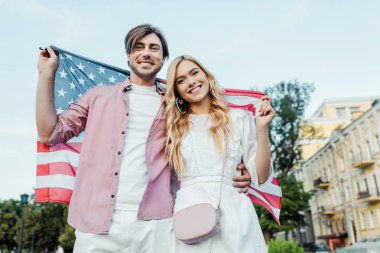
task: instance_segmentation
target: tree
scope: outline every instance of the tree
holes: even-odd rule
[[[34,245],[35,249],[40,250],[48,249],[50,251],[55,250],[58,244],[58,239],[61,234],[64,230],[66,224],[65,213],[65,206],[61,204],[55,203],[44,203],[42,204],[34,203],[27,206],[27,210],[25,222],[25,235],[24,242],[25,248],[31,248],[32,240],[34,239]],[[34,233],[34,238],[32,236]]]
[[[286,177],[294,167],[301,159],[301,147],[298,143],[306,105],[308,105],[310,101],[310,95],[315,89],[312,84],[305,83],[301,84],[297,81],[286,83],[282,82],[272,87],[265,89],[265,93],[272,97],[272,105],[277,114],[272,123],[271,122],[270,136],[271,150],[274,158],[273,163],[276,170]]]
[[[0,249],[4,248],[8,249],[17,248],[17,235],[18,230],[16,229],[16,225],[19,221],[21,216],[21,206],[19,201],[13,200],[7,200],[0,203]]]
[[[269,95],[272,99],[272,105],[277,114],[270,126],[270,138],[272,159],[273,165],[278,177],[283,193],[283,198],[281,214],[281,219],[282,227],[278,226],[274,220],[270,218],[270,214],[262,208],[258,206],[257,211],[263,231],[267,238],[272,236],[274,232],[285,231],[291,231],[304,221],[303,211],[307,210],[308,206],[308,202],[311,197],[312,193],[303,191],[302,182],[298,182],[291,173],[301,160],[301,148],[299,141],[305,107],[310,102],[310,95],[314,90],[313,84],[304,83],[300,84],[297,80],[292,82],[282,82],[274,86],[265,89],[265,93]]]

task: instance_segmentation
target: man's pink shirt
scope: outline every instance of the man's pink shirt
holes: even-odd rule
[[[127,80],[119,84],[107,86],[98,86],[88,91],[74,103],[70,105],[69,109],[58,115],[58,121],[47,144],[52,145],[64,142],[86,130],[80,156],[73,193],[69,208],[68,223],[76,229],[83,232],[99,234],[107,234],[111,224],[118,186],[122,153],[126,127],[128,123],[128,91],[132,85]],[[144,220],[163,219],[171,217],[174,204],[171,181],[171,173],[165,151],[166,137],[166,122],[164,105],[162,96],[161,105],[153,122],[146,143],[146,162],[149,181],[138,210],[138,219]],[[158,94],[163,95],[163,91],[157,86]]]

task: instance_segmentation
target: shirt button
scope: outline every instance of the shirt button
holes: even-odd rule
[[[118,155],[122,154],[121,153],[121,151],[118,151]]]
[[[111,198],[114,198],[115,196],[116,195],[111,195]]]
[[[114,175],[118,175],[118,172],[115,172]]]
[[[123,136],[125,133],[125,131],[122,131]]]

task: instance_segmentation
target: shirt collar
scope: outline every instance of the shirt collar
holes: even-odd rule
[[[155,84],[157,93],[160,95],[165,95],[166,91],[166,85],[160,82],[156,81]],[[132,89],[132,84],[129,79],[128,77],[127,79],[122,82],[123,92],[127,92]]]

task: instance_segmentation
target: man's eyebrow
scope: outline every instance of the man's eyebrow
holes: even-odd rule
[[[155,43],[153,43],[149,44],[150,47],[154,46],[158,46],[160,49],[160,45]]]

